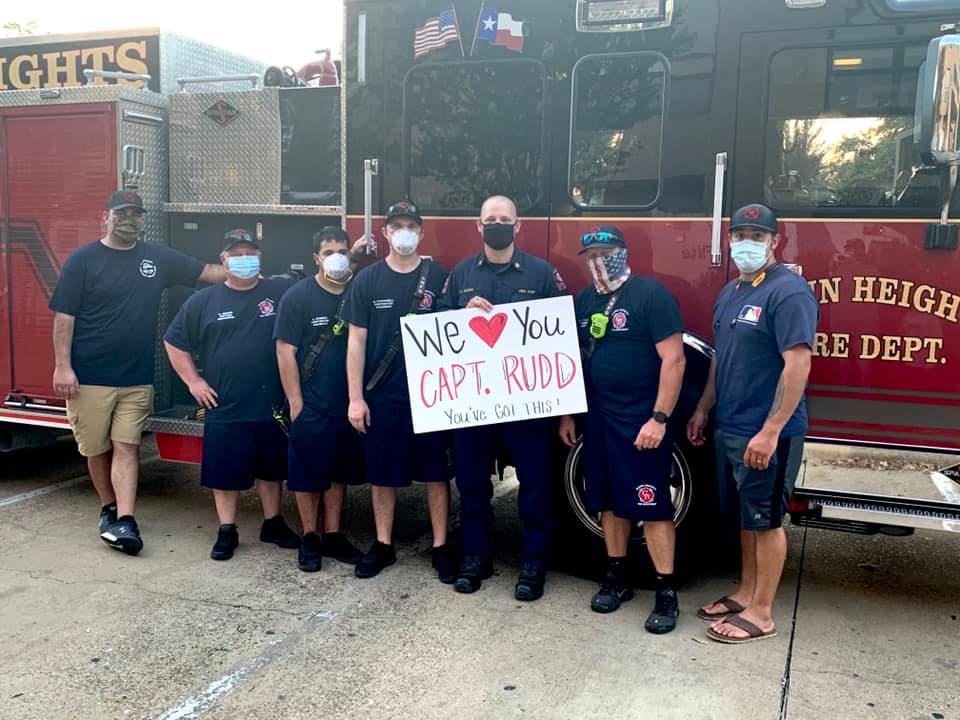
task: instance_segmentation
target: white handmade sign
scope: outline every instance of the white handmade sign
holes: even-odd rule
[[[491,313],[471,309],[404,317],[400,323],[414,428],[416,433],[421,433],[586,412],[587,407],[573,302],[570,296],[495,306]]]

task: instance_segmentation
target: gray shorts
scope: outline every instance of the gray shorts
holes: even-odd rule
[[[733,512],[739,510],[742,529],[756,531],[775,529],[782,526],[789,498],[793,491],[803,456],[804,436],[781,437],[767,469],[758,471],[743,464],[743,457],[751,437],[730,434],[717,429],[714,433],[714,440],[719,488],[720,509],[724,512]]]

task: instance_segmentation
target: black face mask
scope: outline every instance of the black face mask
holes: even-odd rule
[[[512,224],[492,223],[483,225],[483,237],[485,244],[494,250],[498,251],[506,249],[514,241],[514,230],[515,226]]]

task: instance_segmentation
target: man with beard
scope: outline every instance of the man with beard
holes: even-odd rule
[[[475,593],[493,572],[490,537],[493,520],[491,476],[498,447],[502,444],[509,450],[516,468],[519,483],[518,504],[524,527],[521,571],[515,589],[516,600],[533,601],[542,596],[545,579],[545,567],[555,522],[552,514],[551,475],[553,438],[556,426],[554,419],[536,419],[455,430],[456,481],[460,494],[461,530],[464,542],[464,557],[453,589],[461,593]],[[477,225],[484,244],[480,253],[457,264],[444,287],[440,310],[469,308],[491,313],[496,305],[555,297],[565,292],[566,288],[557,270],[545,261],[523,252],[514,245],[521,225],[515,203],[505,196],[492,196],[483,203]]]
[[[291,425],[288,447],[288,486],[295,494],[304,533],[298,559],[299,568],[305,572],[319,572],[324,555],[348,564],[356,564],[362,556],[339,529],[347,484],[357,484],[364,479],[363,439],[347,420],[348,397],[346,371],[347,329],[342,317],[346,290],[353,276],[348,257],[348,236],[340,227],[330,226],[322,229],[313,235],[313,257],[318,269],[317,273],[300,281],[287,292],[280,303],[274,333],[279,371],[290,410]]]
[[[55,311],[53,337],[55,364],[53,383],[55,394],[66,399],[67,415],[81,454],[87,458],[88,470],[101,504],[99,527],[101,537],[109,546],[135,556],[144,546],[134,516],[139,467],[140,437],[153,408],[154,367],[158,313],[163,291],[171,286],[221,282],[225,275],[221,266],[203,263],[165,246],[138,241],[145,224],[145,210],[141,197],[132,191],[117,191],[107,199],[106,236],[75,251],[65,262],[48,308]]]

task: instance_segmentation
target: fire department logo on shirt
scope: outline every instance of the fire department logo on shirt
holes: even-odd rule
[[[745,305],[740,312],[737,318],[738,321],[753,325],[757,325],[759,323],[762,312],[762,308],[757,306]]]
[[[267,317],[275,315],[275,306],[272,299],[266,298],[259,303],[258,306],[260,313],[260,317]]]
[[[426,310],[431,308],[433,305],[435,295],[432,291],[426,290],[420,302],[420,309]]]
[[[623,330],[627,329],[628,313],[623,309],[615,311],[611,317],[611,322],[613,330]]]
[[[157,275],[157,268],[154,262],[148,259],[143,259],[140,264],[139,269],[141,275],[146,278],[151,278]]]
[[[311,327],[321,327],[329,325],[329,316],[318,316],[311,319]]]
[[[645,484],[636,488],[638,500],[638,505],[647,506],[656,505],[656,489],[653,485]]]

